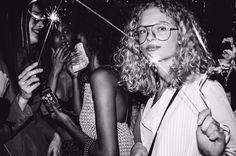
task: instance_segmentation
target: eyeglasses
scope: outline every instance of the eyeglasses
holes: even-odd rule
[[[171,28],[169,25],[165,24],[155,24],[153,25],[141,26],[137,28],[137,36],[136,36],[139,43],[142,44],[146,41],[149,31],[148,28],[150,28],[152,33],[155,38],[161,41],[165,41],[168,40],[171,35],[171,31],[174,30],[179,30],[176,28]]]

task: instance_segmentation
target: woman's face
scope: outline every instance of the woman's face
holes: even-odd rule
[[[147,36],[143,43],[140,43],[140,49],[144,54],[150,58],[150,61],[154,62],[159,61],[163,61],[172,60],[173,56],[175,56],[177,47],[177,30],[173,23],[174,23],[170,18],[165,15],[165,14],[161,13],[159,9],[155,7],[153,7],[144,11],[141,15],[139,23],[139,26],[144,26],[145,27],[146,25],[146,29],[143,29],[145,34],[145,30],[146,30]],[[169,34],[166,38],[162,36],[163,32],[168,29],[172,29],[174,30],[170,30],[170,33],[171,34],[167,33],[165,34]],[[154,32],[152,32],[152,30],[158,32],[159,32],[159,34],[155,36]],[[140,27],[139,32],[142,33],[142,31],[141,27]],[[156,25],[154,27],[151,25]],[[157,23],[158,26],[156,26]]]
[[[31,44],[38,43],[39,39],[39,34],[42,28],[44,28],[44,25],[42,20],[40,19],[34,18],[37,16],[38,17],[42,17],[41,12],[39,8],[36,4],[33,4],[32,7],[31,11],[33,15],[36,15],[35,17],[31,15],[30,19],[29,20],[29,35]]]
[[[66,44],[68,44],[72,46],[74,40],[74,36],[71,30],[71,29],[67,23],[63,22],[61,23],[60,23],[54,33],[53,40],[53,46],[54,48],[58,48],[63,45]]]

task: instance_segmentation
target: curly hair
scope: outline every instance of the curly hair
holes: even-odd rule
[[[170,68],[170,74],[172,78],[170,85],[176,88],[181,87],[184,82],[186,82],[190,75],[195,74],[201,73],[205,73],[210,67],[214,65],[214,61],[212,58],[212,54],[208,51],[206,46],[207,44],[204,32],[191,12],[186,9],[183,5],[178,2],[169,0],[158,0],[154,2],[143,3],[134,9],[131,15],[131,19],[125,27],[124,30],[127,35],[122,38],[120,42],[121,46],[119,47],[117,52],[114,56],[114,60],[116,61],[116,65],[121,68],[121,76],[122,80],[126,82],[127,88],[131,91],[139,91],[146,95],[151,95],[156,93],[159,86],[159,80],[155,69],[156,67],[151,64],[144,55],[139,49],[139,43],[135,40],[136,36],[136,30],[138,26],[138,22],[142,13],[146,10],[153,7],[157,8],[168,17],[169,17],[173,20],[175,25],[178,29],[178,35],[177,40],[178,43],[177,50],[173,64]],[[200,42],[199,36],[201,37],[202,43]],[[206,47],[206,50],[203,48]]]

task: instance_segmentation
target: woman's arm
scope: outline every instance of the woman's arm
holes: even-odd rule
[[[118,137],[117,130],[116,107],[116,80],[111,74],[106,71],[102,70],[98,70],[91,76],[91,84],[95,110],[96,127],[98,139],[97,140],[93,140],[86,135],[78,126],[74,124],[72,120],[65,114],[61,112],[54,108],[56,113],[56,118],[63,123],[66,127],[68,131],[77,141],[81,148],[87,148],[89,155],[99,156],[108,155],[106,156],[115,155],[119,155]]]
[[[79,116],[80,114],[82,104],[81,103],[80,90],[79,88],[78,77],[74,77],[72,80],[73,88],[73,104],[75,113]]]
[[[117,117],[116,98],[117,81],[116,78],[111,73],[106,71],[102,69],[99,69],[95,71],[91,77],[91,86],[94,103],[95,112],[96,126],[97,134],[98,138],[99,150],[103,152],[105,156],[106,155],[119,155],[118,135],[117,132]]]
[[[42,69],[38,68],[36,63],[34,63],[26,68],[18,77],[19,81],[18,82],[21,90],[20,94],[16,96],[17,97],[13,99],[11,103],[8,99],[3,99],[3,98],[0,100],[1,104],[1,111],[8,114],[6,115],[9,117],[0,123],[4,123],[3,124],[0,131],[0,137],[1,142],[4,142],[10,139],[14,136],[26,125],[27,125],[29,120],[32,115],[32,111],[28,105],[29,104],[27,104],[32,95],[32,92],[40,85],[39,80],[35,75],[42,72]],[[9,110],[5,109],[9,107]]]
[[[205,110],[199,114],[203,115],[202,116],[206,116],[205,122],[199,125],[202,127],[205,125],[203,124],[208,122],[212,120],[208,120],[212,118],[213,118],[213,122],[215,119],[215,122],[219,123],[221,125],[215,126],[219,129],[225,134],[224,137],[225,137],[224,144],[225,144],[224,151],[227,155],[236,155],[236,120],[233,114],[232,108],[231,107],[227,99],[227,97],[222,86],[216,81],[207,81],[204,86],[203,85],[202,91],[206,98],[207,103],[210,110],[210,111]],[[206,130],[204,131],[208,132],[208,129],[213,128],[211,127],[215,128],[212,126]],[[200,122],[202,117],[199,120]]]
[[[80,87],[79,85],[80,71],[78,71],[74,72],[73,69],[73,65],[77,63],[79,61],[79,57],[76,52],[72,52],[71,55],[70,61],[68,62],[67,67],[67,68],[72,80],[73,96],[73,103],[74,111],[79,117],[80,113],[82,104],[81,100]]]
[[[26,107],[24,111],[22,111],[17,102],[19,98],[19,96],[17,96],[15,100],[14,100],[12,104],[9,101],[9,100],[2,98],[0,98],[1,111],[7,111],[6,108],[1,107],[4,106],[10,107],[13,106],[12,111],[16,117],[17,118],[13,121],[12,122],[10,121],[4,120],[6,121],[1,121],[0,130],[0,144],[2,144],[13,138],[17,133],[21,130],[31,121],[32,113],[30,107]],[[7,113],[9,112],[5,112],[3,113]],[[1,116],[2,118],[2,115]]]
[[[66,52],[68,49],[67,45],[65,45],[59,48],[55,51],[56,50],[52,49],[53,53],[51,57],[52,64],[52,68],[49,76],[48,84],[54,94],[55,94],[58,80],[58,77],[68,56],[69,56],[69,53],[66,53]]]

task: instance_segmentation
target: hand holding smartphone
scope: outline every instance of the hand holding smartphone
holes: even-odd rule
[[[86,67],[87,67],[88,63],[89,65],[89,60],[84,49],[83,44],[81,41],[79,44],[78,42],[75,46],[75,51],[78,55],[78,59],[77,63],[72,66],[72,68],[73,72],[77,72]]]

